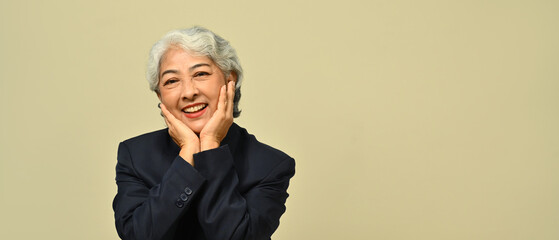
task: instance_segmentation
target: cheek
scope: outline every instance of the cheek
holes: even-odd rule
[[[210,116],[214,116],[212,115],[217,111],[219,98],[219,90],[216,91],[215,88],[210,88],[212,89],[211,91],[207,91],[205,95],[209,104]]]
[[[212,97],[212,101],[216,106],[217,109],[217,105],[219,101],[220,92],[221,88],[221,85],[214,88],[216,89],[213,93]]]
[[[171,108],[175,106],[176,104],[176,94],[172,91],[163,91],[165,92],[161,92],[160,98],[161,102],[167,106],[169,108]]]
[[[216,83],[212,83],[212,84],[207,85],[204,87],[206,91],[204,91],[204,94],[207,98],[212,104],[217,104],[219,98],[220,90],[221,85],[220,85]]]
[[[212,113],[216,111],[218,107],[218,100],[217,100],[218,98],[216,97],[211,99],[210,108],[212,111]]]

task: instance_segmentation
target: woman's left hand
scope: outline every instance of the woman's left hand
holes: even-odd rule
[[[235,81],[230,81],[220,89],[220,93],[218,101],[218,105],[216,110],[213,115],[210,119],[206,124],[200,133],[200,145],[201,151],[203,151],[219,147],[221,142],[225,137],[229,129],[233,122],[233,103],[235,88]]]

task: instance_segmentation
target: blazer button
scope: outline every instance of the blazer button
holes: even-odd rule
[[[187,195],[191,195],[192,194],[192,190],[188,187],[187,186],[184,190],[184,191]]]
[[[181,201],[179,200],[181,199],[177,199],[176,203],[175,203],[178,208],[180,208],[184,207],[184,203]]]
[[[181,193],[180,195],[180,199],[182,202],[186,202],[188,199],[188,197],[185,193]]]

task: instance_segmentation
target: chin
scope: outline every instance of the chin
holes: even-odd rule
[[[207,121],[195,121],[197,122],[192,122],[186,125],[195,133],[198,134],[201,132],[205,125]]]

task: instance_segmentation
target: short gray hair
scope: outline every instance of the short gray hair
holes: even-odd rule
[[[147,64],[146,78],[152,91],[159,92],[159,76],[161,59],[170,47],[176,46],[188,51],[208,57],[215,62],[227,78],[232,72],[236,74],[237,78],[235,88],[235,96],[233,100],[234,105],[233,116],[238,117],[241,112],[238,107],[241,96],[240,90],[243,76],[243,71],[238,58],[236,52],[227,40],[209,30],[198,26],[171,31],[153,45],[150,52]]]

